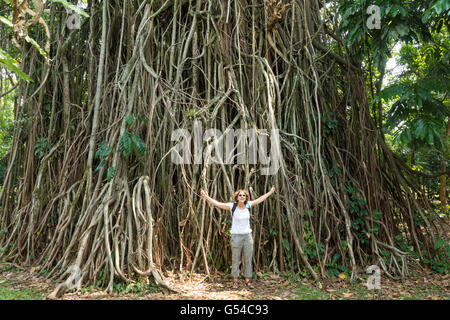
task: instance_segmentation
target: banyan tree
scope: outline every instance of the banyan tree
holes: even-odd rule
[[[12,27],[2,25],[2,45],[21,49],[21,68],[32,80],[19,82],[14,103],[15,124],[13,140],[0,193],[0,259],[35,268],[56,281],[64,281],[69,266],[79,266],[82,285],[99,284],[110,291],[118,281],[132,281],[141,275],[153,275],[158,283],[165,284],[161,272],[166,270],[211,273],[228,270],[231,262],[229,243],[230,215],[205,204],[198,192],[203,188],[214,198],[228,202],[236,189],[247,189],[253,199],[276,185],[277,193],[252,211],[255,271],[286,271],[316,278],[333,276],[334,272],[347,272],[355,280],[371,265],[378,265],[387,276],[405,276],[410,263],[419,262],[434,254],[434,241],[443,230],[420,186],[416,176],[388,147],[373,115],[366,93],[365,74],[349,48],[332,32],[334,23],[322,1],[203,0],[102,1],[88,0],[78,26],[69,28],[70,13],[57,1],[11,1]],[[238,148],[232,149],[233,163],[196,161],[176,163],[172,158],[176,143],[171,134],[180,128],[194,134],[197,126],[223,133],[233,129],[267,132],[268,149],[275,144],[280,167],[272,174],[263,174],[264,164],[246,157],[238,164]],[[192,155],[196,142],[201,154],[215,141],[225,139],[223,134],[210,139],[190,140]],[[42,52],[24,38],[28,34],[39,43]],[[278,140],[272,138],[272,132],[278,132]],[[248,145],[246,137],[239,142]]]

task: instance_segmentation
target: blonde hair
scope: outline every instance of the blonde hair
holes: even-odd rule
[[[239,190],[234,193],[233,200],[234,202],[238,202],[237,197],[238,199],[238,194],[242,192],[246,194],[246,198],[245,202],[251,201],[250,200],[250,196],[248,192],[245,190],[241,189]]]

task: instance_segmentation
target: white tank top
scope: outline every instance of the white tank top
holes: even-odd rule
[[[241,209],[237,206],[232,217],[232,225],[230,233],[233,234],[247,234],[252,232],[252,229],[250,227],[250,212],[248,208]],[[233,203],[231,202],[226,204],[230,207],[230,214],[233,207]],[[246,203],[249,204],[251,209],[251,200]]]

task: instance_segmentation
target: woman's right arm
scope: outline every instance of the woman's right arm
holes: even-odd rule
[[[221,209],[228,210],[230,210],[230,206],[225,203],[220,202],[208,196],[206,192],[202,189],[201,189],[200,193],[203,198],[213,205]]]

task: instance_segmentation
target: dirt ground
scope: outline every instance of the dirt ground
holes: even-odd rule
[[[352,284],[346,279],[338,279],[315,282],[309,279],[298,279],[294,280],[271,273],[262,275],[260,279],[254,281],[255,289],[247,289],[242,278],[240,282],[240,286],[237,290],[232,288],[232,279],[227,274],[220,274],[210,277],[200,274],[167,274],[165,279],[169,286],[177,291],[177,293],[169,292],[164,289],[145,290],[127,293],[123,291],[110,295],[103,291],[93,288],[85,288],[76,292],[70,292],[63,295],[60,300],[192,300],[346,300],[353,299],[400,300],[405,299],[428,300],[450,300],[450,275],[434,274],[426,270],[421,270],[420,273],[414,271],[414,276],[403,280],[393,280],[382,276],[381,285],[381,290],[368,290],[363,279],[357,280]],[[7,286],[14,290],[30,290],[38,293],[40,299],[44,299],[53,291],[57,284],[27,270],[14,268],[14,270],[0,272],[0,285]]]
[[[181,300],[186,299],[205,300],[226,300],[267,299],[284,300],[297,299],[298,294],[295,283],[274,274],[267,275],[264,279],[254,281],[255,289],[250,289],[246,287],[243,279],[240,280],[238,289],[232,289],[232,280],[226,274],[221,274],[211,277],[201,274],[193,274],[192,276],[181,274],[176,274],[169,273],[165,278],[166,283],[177,292],[170,292],[164,289],[160,289],[137,293],[129,293],[121,292],[110,295],[103,291],[90,288],[76,292],[71,292],[64,294],[61,298],[62,300],[107,299],[138,299],[161,300]],[[5,272],[0,272],[0,281],[3,279],[7,285],[17,290],[23,289],[40,291],[44,298],[54,290],[56,284],[34,273],[24,270],[18,271],[16,267],[14,271],[10,270]]]
[[[238,289],[232,289],[232,278],[227,274],[219,273],[209,276],[204,274],[172,273],[164,273],[165,282],[177,292],[169,292],[165,289],[154,287],[137,290],[128,290],[124,287],[116,293],[111,295],[96,288],[83,288],[77,292],[68,292],[62,296],[60,300],[139,300],[143,299],[148,300],[351,300],[363,300],[367,299],[386,300],[401,300],[405,299],[426,300],[450,300],[450,274],[432,273],[429,269],[418,267],[409,267],[409,276],[404,279],[393,279],[381,274],[381,290],[368,290],[366,286],[367,275],[362,271],[358,272],[362,277],[351,283],[347,277],[315,281],[311,279],[291,278],[272,273],[258,273],[258,279],[253,282],[255,289],[246,288],[243,278]],[[56,287],[59,283],[52,282],[36,273],[34,268],[26,269],[19,266],[0,262],[0,301],[2,289],[12,292],[25,291],[37,299],[45,299]],[[444,236],[446,241],[450,243],[450,231]],[[13,299],[20,299],[20,295],[16,296],[12,294]]]

